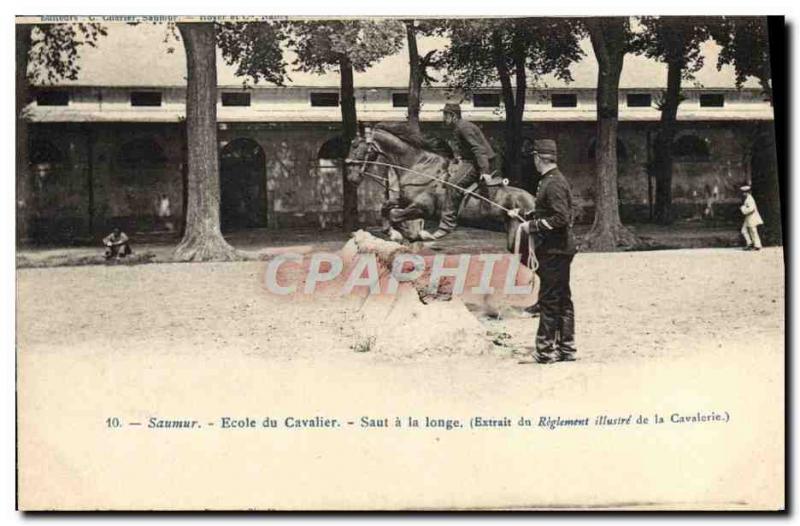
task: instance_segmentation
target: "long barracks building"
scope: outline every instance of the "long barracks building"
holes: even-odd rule
[[[81,81],[34,88],[34,99],[24,114],[30,122],[30,164],[33,181],[30,234],[34,240],[95,237],[115,224],[139,232],[161,229],[156,213],[166,197],[175,220],[182,216],[185,157],[185,68],[182,58],[134,45],[142,32],[130,27],[111,30],[105,42],[83,59]],[[248,228],[333,227],[341,222],[340,122],[338,74],[316,77],[297,73],[287,86],[256,85],[247,88],[221,65],[218,105],[222,219],[225,230]],[[686,85],[679,110],[673,190],[676,206],[682,218],[698,217],[710,198],[723,210],[734,209],[739,184],[750,179],[751,149],[758,130],[773,120],[772,107],[752,83],[737,91],[731,73],[710,71],[698,76],[701,85]],[[557,139],[560,165],[568,177],[585,212],[582,219],[590,222],[594,196],[595,96],[596,63],[589,55],[573,69],[574,83],[550,82],[529,89],[524,117],[527,135]],[[626,62],[620,94],[619,189],[624,221],[647,220],[652,209],[654,185],[651,175],[652,148],[660,116],[657,106],[667,76],[661,66],[636,56]],[[407,57],[403,51],[355,79],[358,119],[366,123],[406,120]],[[445,102],[461,102],[465,118],[477,122],[501,151],[503,116],[499,88],[489,87],[466,97],[439,85],[423,89],[421,118],[424,132],[448,136],[441,124],[441,108]],[[365,181],[359,189],[359,209],[363,223],[376,222],[383,195],[381,187]],[[128,42],[135,55],[130,62],[110,57]]]

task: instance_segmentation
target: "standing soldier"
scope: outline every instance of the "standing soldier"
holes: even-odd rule
[[[484,135],[478,126],[461,118],[461,109],[459,104],[451,103],[446,103],[443,109],[444,124],[453,129],[454,140],[457,152],[463,161],[457,166],[457,171],[449,182],[465,189],[477,181],[488,183],[491,178],[492,164],[496,158],[495,153]],[[449,186],[446,189],[445,197],[442,207],[440,223],[436,232],[432,234],[424,231],[420,236],[425,240],[434,240],[446,236],[456,228],[458,210],[461,202],[464,197],[464,193]]]
[[[542,176],[536,195],[536,208],[526,219],[530,219],[524,226],[530,234],[538,262],[538,273],[540,280],[540,290],[538,300],[540,319],[536,340],[535,362],[546,364],[562,361],[574,361],[576,352],[574,311],[570,286],[570,266],[577,250],[572,230],[573,222],[573,198],[568,182],[557,166],[557,148],[555,140],[541,139],[535,141],[533,154],[535,168]],[[520,217],[515,209],[509,213],[513,217]]]

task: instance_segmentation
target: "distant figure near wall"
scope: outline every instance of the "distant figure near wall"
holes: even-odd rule
[[[718,200],[719,202],[719,188],[716,184],[712,189],[709,185],[705,185],[704,189],[705,207],[703,211],[703,216],[705,219],[712,220],[715,218],[715,205]]]
[[[760,215],[754,198],[751,193],[751,186],[745,185],[740,188],[744,196],[743,204],[739,208],[744,217],[744,221],[741,231],[746,243],[744,250],[760,250],[762,246],[758,230],[758,226],[765,224]]]
[[[113,258],[120,259],[132,254],[128,236],[118,228],[114,228],[114,230],[102,240],[106,248],[105,253],[106,260]]]
[[[171,204],[168,196],[162,193],[158,199],[157,214],[163,226],[167,231],[172,232],[174,229],[174,225],[171,218]]]

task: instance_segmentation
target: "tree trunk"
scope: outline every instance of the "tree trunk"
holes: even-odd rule
[[[416,132],[421,134],[420,121],[420,99],[422,80],[422,74],[416,36],[416,31],[413,20],[405,21],[409,54],[409,71],[408,114],[408,123],[411,129]]]
[[[340,60],[340,89],[343,136],[346,145],[357,135],[357,117],[354,92],[353,69],[351,61],[344,55]],[[342,169],[343,199],[342,224],[344,231],[352,231],[356,229],[358,224],[358,215],[357,186],[349,181],[347,177],[346,168],[343,164]]]
[[[238,259],[237,253],[222,236],[220,226],[220,188],[216,117],[217,87],[215,29],[213,23],[179,23],[178,27],[184,42],[187,63],[186,129],[187,139],[187,196],[186,225],[184,235],[175,252],[176,259],[186,261],[222,261]]]
[[[673,162],[672,148],[676,129],[677,113],[680,100],[680,88],[682,73],[682,62],[678,60],[671,60],[668,64],[668,71],[667,88],[661,112],[660,128],[655,143],[654,161],[655,173],[655,193],[654,218],[657,223],[666,225],[672,223],[674,216],[672,209],[672,184]]]
[[[770,122],[760,123],[757,136],[752,147],[751,166],[752,193],[764,222],[762,238],[767,245],[783,245],[781,206],[781,196],[774,124]]]
[[[597,116],[595,218],[592,228],[584,240],[583,248],[596,251],[613,251],[622,246],[633,246],[637,241],[635,235],[622,224],[619,213],[617,147],[619,81],[622,69],[626,46],[625,19],[603,18],[593,18],[586,21],[588,27],[593,48],[598,61]]]
[[[87,213],[88,233],[91,239],[95,233],[95,226],[94,222],[95,210],[94,179],[94,150],[96,138],[92,125],[83,125],[83,131],[85,135],[86,159],[86,179],[87,201]]]
[[[186,232],[187,220],[188,198],[188,151],[187,130],[186,121],[180,123],[181,147],[181,172],[182,192],[181,196],[182,202],[182,207],[181,224],[179,234],[180,238],[182,239]]]
[[[762,89],[764,95],[769,102],[771,106],[774,106],[773,100],[773,96],[771,83],[771,79],[767,77],[759,77],[759,83]]]
[[[522,157],[521,153],[522,137],[522,126],[527,84],[524,49],[516,41],[512,43],[513,51],[515,86],[511,82],[511,72],[508,67],[500,35],[495,32],[492,37],[492,49],[496,68],[501,85],[501,89],[505,110],[505,117],[504,135],[505,149],[503,162],[504,175],[517,185],[523,184],[521,171]]]
[[[520,48],[514,50],[515,75],[516,93],[514,110],[512,116],[512,130],[513,136],[508,155],[509,159],[508,161],[509,169],[506,176],[518,184],[522,183],[523,176],[522,171],[522,143],[524,110],[526,102],[527,80],[524,49]]]
[[[30,91],[27,75],[29,50],[31,45],[31,35],[32,25],[22,24],[17,24],[15,28],[16,62],[16,108],[16,160],[16,236],[18,244],[27,241],[30,235],[31,208],[33,204],[29,165],[29,125],[23,114],[24,109],[30,101]]]

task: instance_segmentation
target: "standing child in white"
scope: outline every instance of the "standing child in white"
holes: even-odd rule
[[[746,243],[744,250],[760,250],[762,246],[758,231],[758,226],[763,225],[763,221],[760,215],[754,198],[751,193],[751,188],[748,184],[740,188],[744,195],[744,201],[740,208],[741,213],[745,216],[741,231]]]

